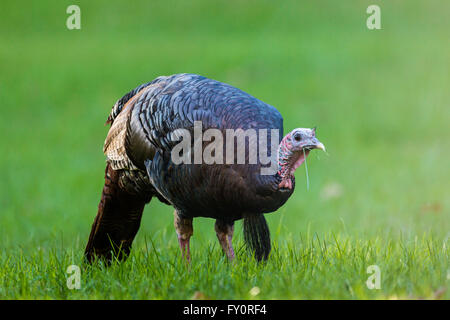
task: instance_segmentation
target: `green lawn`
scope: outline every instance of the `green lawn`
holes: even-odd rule
[[[195,296],[217,299],[291,299],[316,298],[323,299],[450,298],[449,282],[450,186],[450,64],[450,3],[442,1],[324,1],[303,3],[299,1],[225,1],[24,1],[2,1],[0,8],[0,255],[0,299],[188,299]],[[190,268],[181,260],[173,224],[172,208],[153,200],[147,208],[129,261],[106,268],[101,265],[83,266],[82,255],[96,211],[102,188],[105,160],[101,150],[108,128],[103,125],[114,102],[129,90],[157,76],[183,72],[196,73],[231,84],[278,108],[284,118],[285,132],[296,127],[317,127],[318,138],[327,146],[328,154],[313,152],[308,160],[310,186],[308,190],[303,166],[296,171],[297,188],[290,200],[278,212],[267,215],[274,248],[267,264],[256,264],[244,250],[241,223],[237,227],[234,243],[239,255],[234,263],[228,263],[219,249],[212,219],[195,219]],[[66,30],[66,6],[76,3],[81,7],[82,30]],[[375,2],[381,6],[382,30],[366,29],[366,8]],[[71,263],[82,267],[81,290],[66,288],[67,268]],[[366,285],[368,266],[377,264],[381,271],[381,289],[370,290]]]

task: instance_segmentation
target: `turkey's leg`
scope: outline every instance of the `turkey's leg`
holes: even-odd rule
[[[189,219],[180,217],[175,209],[174,214],[174,225],[176,230],[181,251],[184,258],[190,263],[190,255],[189,240],[193,233],[192,218]]]
[[[234,230],[234,222],[229,223],[221,220],[216,220],[215,227],[216,234],[220,244],[223,250],[227,256],[229,260],[233,260],[235,258],[235,254],[232,245],[232,238]]]

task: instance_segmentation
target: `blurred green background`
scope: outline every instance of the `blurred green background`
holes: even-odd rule
[[[310,186],[307,191],[304,167],[296,171],[297,185],[294,195],[277,213],[267,215],[274,241],[290,239],[295,242],[308,231],[321,236],[331,233],[350,235],[356,239],[403,237],[409,239],[426,234],[446,244],[450,233],[450,129],[450,2],[446,1],[229,1],[3,1],[0,5],[0,245],[4,254],[20,249],[26,254],[41,248],[67,247],[81,253],[87,240],[100,197],[105,164],[102,146],[108,130],[104,124],[114,102],[131,89],[158,76],[184,72],[195,73],[231,84],[278,108],[284,118],[285,132],[296,127],[318,127],[317,136],[327,146],[328,154],[314,152],[308,159]],[[176,245],[172,209],[153,200],[145,211],[135,248],[139,248],[145,237],[167,232],[171,245]],[[191,250],[216,241],[212,220],[196,219]],[[366,7],[377,3],[381,8],[382,30],[368,30]],[[81,30],[68,30],[66,9],[72,3],[81,7]]]

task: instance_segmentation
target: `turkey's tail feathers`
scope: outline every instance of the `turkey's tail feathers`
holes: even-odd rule
[[[131,249],[131,245],[140,225],[143,210],[145,205],[149,200],[138,195],[132,194],[120,187],[119,182],[121,171],[113,170],[108,162],[105,173],[105,182],[100,202],[98,208],[98,212],[93,224],[87,245],[85,251],[85,256],[88,262],[92,262],[97,255],[100,258],[105,258],[109,263],[114,256],[121,260],[126,259]]]
[[[255,257],[258,261],[267,260],[271,249],[270,232],[265,218],[263,214],[259,214],[257,215],[249,215],[244,217],[244,238],[248,248],[251,250]]]

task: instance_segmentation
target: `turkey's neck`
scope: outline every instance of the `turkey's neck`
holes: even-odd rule
[[[279,146],[278,153],[278,169],[277,174],[281,177],[281,181],[278,188],[283,188],[292,189],[293,185],[292,179],[294,178],[294,173],[297,168],[304,162],[309,152],[309,150],[292,151],[292,146],[290,134],[289,134],[284,137]]]

